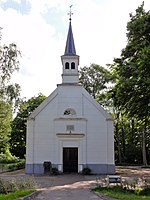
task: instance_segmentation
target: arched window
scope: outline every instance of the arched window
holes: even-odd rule
[[[75,63],[73,61],[71,64],[71,69],[75,69]]]
[[[76,113],[74,109],[69,108],[64,111],[64,115],[76,115]]]
[[[65,64],[65,69],[69,69],[69,63],[67,61]]]

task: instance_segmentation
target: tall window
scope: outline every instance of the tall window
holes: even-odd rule
[[[69,63],[67,61],[65,64],[65,69],[69,69]]]
[[[75,69],[75,63],[73,61],[71,64],[71,69]]]

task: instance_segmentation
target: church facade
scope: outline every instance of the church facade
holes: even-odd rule
[[[31,174],[44,174],[44,162],[51,162],[52,166],[58,169],[58,171],[63,173],[68,172],[80,172],[87,167],[91,169],[92,173],[101,174],[112,174],[115,172],[114,155],[114,142],[113,119],[103,108],[100,104],[95,101],[79,82],[78,69],[79,61],[79,57],[76,52],[72,30],[71,19],[70,19],[65,51],[64,55],[61,56],[62,64],[62,84],[58,84],[56,89],[51,93],[47,99],[43,101],[41,105],[30,115],[27,121],[27,132],[26,155],[26,173]]]

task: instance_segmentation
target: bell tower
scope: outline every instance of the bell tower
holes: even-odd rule
[[[72,20],[71,17],[73,13],[71,11],[71,7],[73,6],[70,6],[70,10],[69,14],[70,18],[69,19],[69,26],[67,38],[65,50],[64,55],[61,56],[62,65],[63,65],[62,82],[63,83],[75,84],[79,82],[78,68],[79,62],[79,57],[80,56],[76,55],[76,51],[74,41],[72,29],[71,20]]]

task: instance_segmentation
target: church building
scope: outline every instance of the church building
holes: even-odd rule
[[[44,174],[44,163],[50,162],[53,167],[57,168],[60,173],[71,172],[80,173],[86,167],[90,168],[93,174],[111,174],[115,173],[114,154],[114,142],[113,119],[104,109],[84,88],[79,82],[78,66],[79,64],[79,57],[76,52],[72,29],[71,18],[70,16],[68,33],[64,55],[61,56],[62,66],[62,83],[57,85],[57,87],[41,104],[29,117],[27,121],[27,131],[26,154],[26,174]]]

